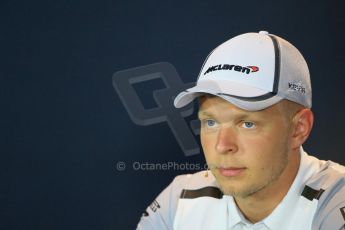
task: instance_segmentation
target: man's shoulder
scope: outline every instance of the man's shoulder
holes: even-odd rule
[[[314,221],[315,219],[314,225],[319,229],[326,229],[330,226],[342,226],[345,221],[345,167],[337,163],[330,161],[320,161],[320,168],[315,174],[310,177],[306,183],[306,188],[309,188],[311,192],[315,194],[314,199],[318,199],[318,207],[315,216]]]
[[[327,191],[329,194],[331,191],[335,192],[343,187],[345,187],[345,166],[343,166],[337,163],[330,161],[319,161],[320,166],[318,170],[306,181],[306,185],[315,189]],[[344,198],[345,200],[345,195]]]
[[[211,173],[206,171],[201,171],[191,174],[185,174],[177,176],[174,179],[158,196],[146,210],[143,215],[136,229],[173,229],[173,225],[178,204],[179,198],[185,198],[189,196],[193,197],[202,195],[209,195],[214,196],[214,194],[221,194],[214,191],[218,189],[215,179]]]
[[[318,193],[315,198],[319,200],[319,207],[324,209],[324,206],[334,202],[338,203],[341,202],[345,202],[345,167],[337,163],[330,161],[323,161],[319,160],[319,169],[307,180],[305,186]]]

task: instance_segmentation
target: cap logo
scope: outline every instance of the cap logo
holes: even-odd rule
[[[249,74],[253,72],[255,72],[259,71],[259,67],[255,66],[249,66],[243,67],[238,65],[222,64],[218,64],[220,65],[215,65],[208,68],[204,73],[204,75],[205,75],[211,72],[219,70],[230,70],[244,73]]]
[[[306,93],[306,89],[301,82],[295,82],[297,83],[289,82],[288,85],[290,91],[296,91],[301,93],[304,94]]]

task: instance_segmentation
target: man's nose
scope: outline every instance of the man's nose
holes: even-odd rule
[[[224,127],[222,128],[221,128],[218,134],[217,140],[216,147],[217,152],[224,154],[229,153],[233,153],[237,152],[238,148],[237,144],[237,135],[235,130],[232,129],[234,128],[228,127]]]

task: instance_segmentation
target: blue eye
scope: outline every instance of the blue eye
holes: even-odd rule
[[[249,129],[254,127],[254,123],[252,122],[243,122],[243,127]]]
[[[215,126],[216,122],[213,120],[208,119],[207,121],[206,121],[208,126],[211,127]]]
[[[211,119],[201,119],[201,126],[205,128],[213,128],[217,127],[217,122],[215,120]]]

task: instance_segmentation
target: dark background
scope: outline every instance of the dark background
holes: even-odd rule
[[[316,120],[312,135],[304,146],[307,152],[324,159],[329,159],[345,164],[345,121],[345,89],[345,32],[344,0],[318,1],[160,1],[51,1],[14,1],[1,0],[0,5],[0,21],[1,89],[0,220],[0,229],[134,229],[143,211],[160,191],[177,175],[187,171],[136,171],[131,169],[131,163],[135,161],[159,163],[171,161],[182,162],[204,162],[202,154],[190,157],[185,157],[167,124],[163,123],[149,126],[137,126],[132,122],[112,85],[112,73],[122,70],[164,61],[174,65],[185,83],[194,81],[205,58],[212,49],[229,38],[242,33],[266,30],[287,39],[300,49],[309,64],[313,86],[313,108]],[[161,81],[153,81],[141,85],[141,95],[153,104],[152,91],[164,87]],[[118,160],[127,163],[127,171],[119,172],[115,167]]]

